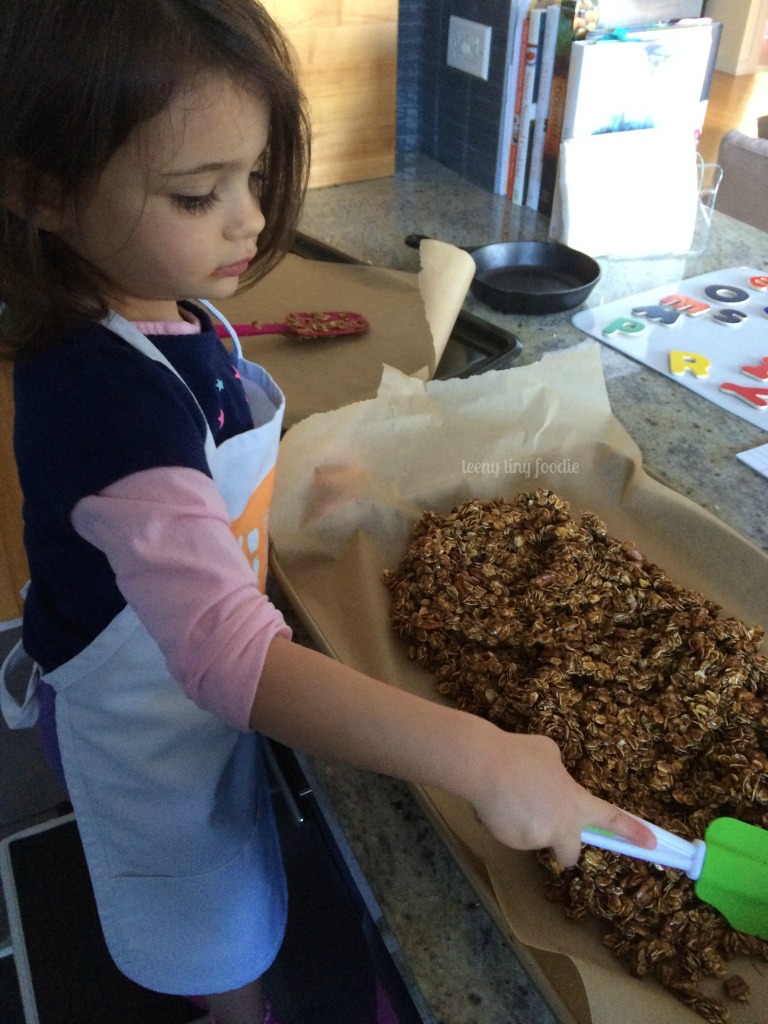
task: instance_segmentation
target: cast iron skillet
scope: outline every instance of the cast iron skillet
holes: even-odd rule
[[[476,272],[470,288],[476,296],[494,309],[503,312],[528,313],[551,313],[573,309],[584,301],[600,279],[600,268],[596,261],[587,255],[559,243],[527,241],[523,242],[502,242],[476,247],[466,247],[476,265]],[[410,235],[404,240],[409,247],[418,248],[421,241],[430,236]]]

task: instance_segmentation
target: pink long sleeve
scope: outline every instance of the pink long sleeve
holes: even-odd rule
[[[276,635],[292,635],[279,612],[259,590],[256,579],[230,530],[227,509],[213,482],[199,471],[186,468],[156,468],[134,474],[77,503],[71,521],[78,534],[104,552],[116,576],[118,588],[162,650],[170,670],[191,699],[238,729],[245,730],[269,645]]]

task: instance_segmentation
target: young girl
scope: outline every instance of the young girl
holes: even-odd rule
[[[265,1011],[258,979],[275,957],[283,934],[287,896],[259,743],[260,733],[307,751],[463,795],[498,839],[522,850],[551,846],[563,865],[576,863],[582,827],[592,824],[651,847],[654,839],[641,824],[581,789],[563,770],[555,744],[543,737],[511,735],[480,719],[386,686],[292,642],[282,618],[264,595],[267,515],[283,405],[281,391],[263,370],[226,351],[201,300],[223,298],[267,272],[288,247],[298,216],[307,166],[307,125],[287,46],[266,12],[252,0],[4,0],[0,14],[1,337],[3,352],[15,358],[15,434],[31,580],[25,603],[23,643],[39,667],[17,721],[54,718],[63,772],[78,821],[106,940],[119,969],[140,984],[164,993],[203,994],[220,1024],[261,1024]]]

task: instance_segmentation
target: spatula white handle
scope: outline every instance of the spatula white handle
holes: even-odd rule
[[[703,840],[697,839],[692,842],[683,839],[649,822],[638,819],[655,834],[657,845],[653,850],[637,846],[614,834],[591,828],[583,829],[581,836],[582,842],[607,850],[635,857],[653,863],[682,870],[695,882],[700,877],[706,852],[706,845]]]

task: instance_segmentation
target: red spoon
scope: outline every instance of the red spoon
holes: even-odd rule
[[[365,333],[369,328],[369,323],[366,318],[359,314],[351,312],[300,312],[287,314],[285,322],[275,323],[263,323],[256,321],[249,323],[232,325],[235,332],[240,336],[280,334],[297,336],[305,338],[313,338],[360,334]],[[216,330],[219,337],[229,336],[225,326],[216,324]]]

